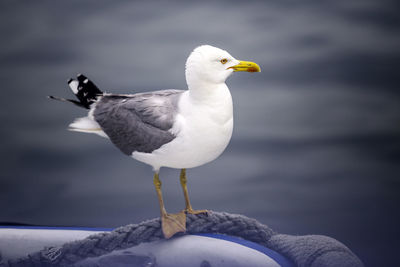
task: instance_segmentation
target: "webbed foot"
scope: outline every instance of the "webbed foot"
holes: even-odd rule
[[[168,239],[174,235],[179,232],[185,232],[186,230],[186,216],[185,212],[181,211],[180,213],[172,214],[170,214],[166,213],[161,216],[162,230],[165,238]]]

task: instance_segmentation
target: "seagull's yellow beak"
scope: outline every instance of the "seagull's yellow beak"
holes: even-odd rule
[[[255,72],[261,72],[261,69],[258,64],[254,63],[255,62],[245,61],[239,61],[239,64],[235,65],[236,66],[228,67],[234,70],[234,72],[240,71]]]

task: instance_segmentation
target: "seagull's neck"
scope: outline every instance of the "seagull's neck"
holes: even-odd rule
[[[201,103],[216,104],[222,101],[226,101],[227,96],[230,100],[231,96],[228,88],[224,82],[220,83],[200,82],[196,82],[195,85],[189,83],[188,85],[190,98],[195,102]]]
[[[183,114],[189,114],[188,117],[193,116],[196,114],[200,117],[194,117],[196,122],[199,118],[210,120],[219,125],[226,125],[226,123],[232,123],[233,115],[233,107],[232,98],[229,89],[225,83],[211,84],[202,84],[196,83],[196,87],[190,86],[185,95],[185,103],[187,103],[180,107]]]

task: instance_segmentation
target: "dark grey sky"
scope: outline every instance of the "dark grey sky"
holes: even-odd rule
[[[184,64],[187,56],[197,45],[210,44],[225,49],[238,59],[257,61],[263,70],[259,74],[235,73],[228,81],[234,100],[235,126],[233,138],[226,152],[216,161],[188,172],[192,202],[195,207],[243,214],[257,219],[279,232],[291,234],[326,234],[348,245],[369,266],[392,266],[397,259],[400,218],[397,211],[400,201],[400,68],[400,22],[395,1],[269,1],[176,2],[88,1],[2,1],[0,5],[0,78],[2,91],[0,121],[2,125],[0,149],[0,220],[46,225],[61,225],[114,227],[158,216],[158,206],[152,183],[151,168],[122,154],[106,140],[96,136],[65,131],[67,126],[76,117],[85,116],[84,111],[70,105],[46,100],[45,95],[72,97],[66,84],[67,79],[79,73],[87,74],[102,90],[115,93],[130,93],[170,88],[185,89]],[[184,204],[177,177],[178,170],[163,169],[161,174],[168,211],[178,211]]]

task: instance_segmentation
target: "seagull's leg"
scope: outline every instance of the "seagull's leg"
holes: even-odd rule
[[[165,209],[162,195],[161,186],[161,181],[160,181],[158,172],[157,171],[154,175],[154,180],[153,180],[156,190],[159,202],[160,209],[161,215],[162,230],[165,238],[167,238],[167,239],[171,237],[175,234],[179,232],[185,232],[186,230],[186,215],[183,211],[179,213],[175,214],[168,214]]]
[[[186,173],[186,169],[181,169],[180,178],[180,180],[183,191],[184,194],[186,207],[184,211],[188,213],[195,214],[206,213],[209,211],[205,210],[193,210],[193,209],[190,202],[187,187],[187,182]]]

